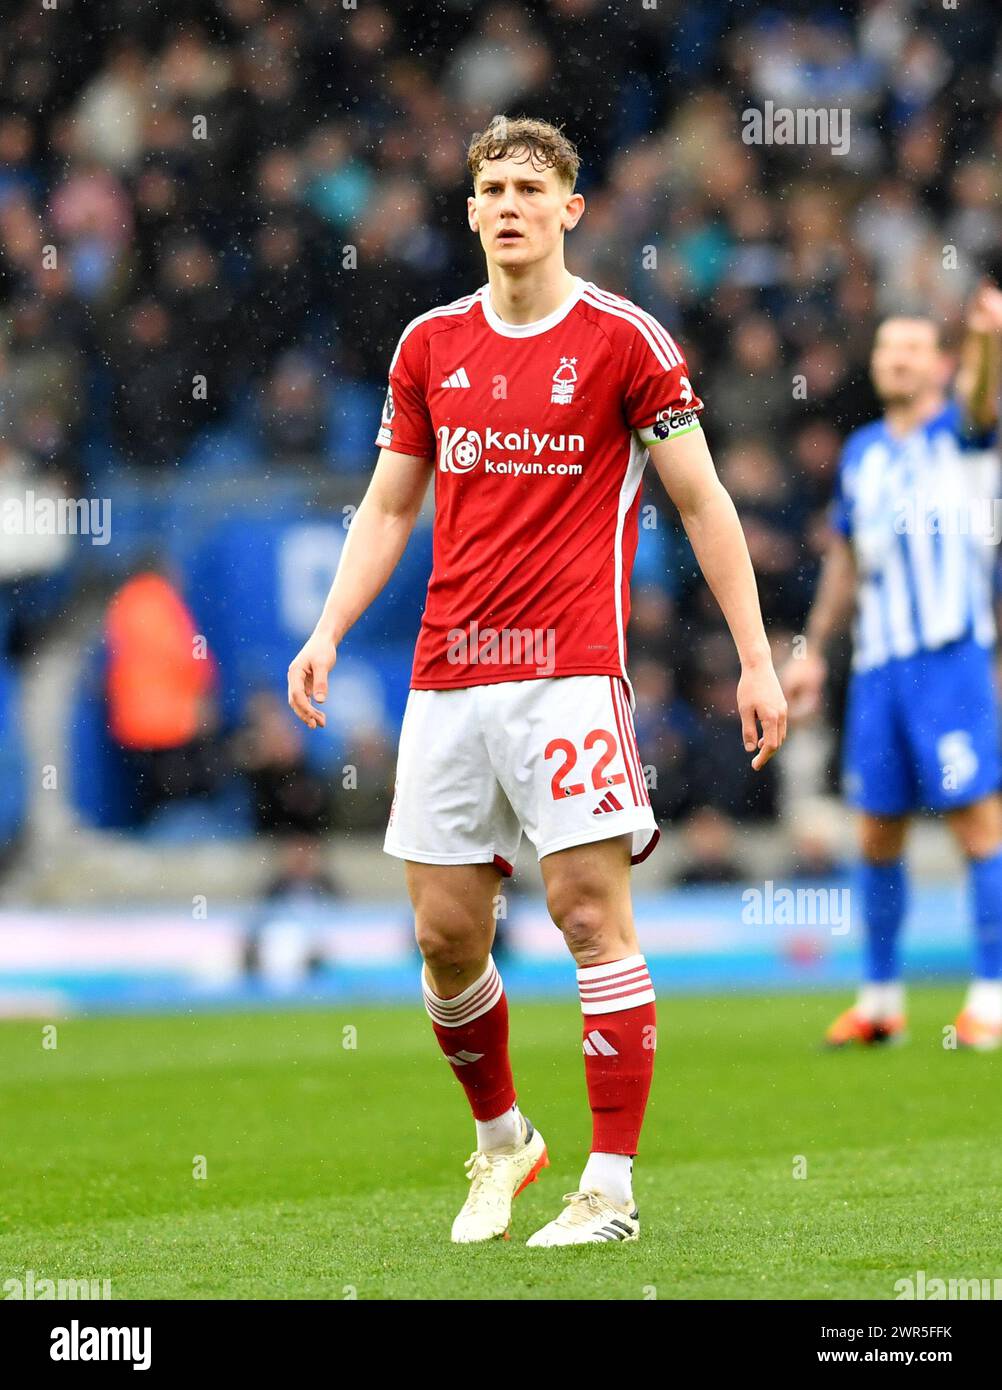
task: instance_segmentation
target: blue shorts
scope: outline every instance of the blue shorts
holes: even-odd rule
[[[859,809],[875,815],[898,815],[923,809],[940,812],[958,809],[998,790],[1002,776],[998,706],[993,669],[992,651],[969,639],[948,644],[942,648],[888,661],[883,667],[853,674],[850,683],[843,740],[843,784],[846,798]]]

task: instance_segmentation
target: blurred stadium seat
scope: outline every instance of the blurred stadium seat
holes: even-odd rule
[[[0,659],[0,730],[4,734],[0,739],[0,854],[15,841],[23,827],[27,802],[27,770],[19,705],[19,682],[16,672],[10,664]]]
[[[85,822],[102,829],[132,829],[138,825],[138,804],[134,782],[129,772],[123,752],[110,736],[105,689],[108,656],[102,641],[93,647],[85,657],[77,687],[72,696],[68,726],[71,763],[71,804]]]

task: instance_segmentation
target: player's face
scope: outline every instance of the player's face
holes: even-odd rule
[[[941,387],[945,383],[947,368],[935,325],[927,319],[887,319],[878,329],[871,358],[871,375],[878,398],[888,404],[907,404],[930,391]]]
[[[523,152],[516,156],[485,162],[477,175],[475,196],[468,199],[470,227],[478,232],[487,258],[500,265],[526,264],[544,259],[560,246],[561,233],[576,224],[584,205],[582,195],[570,193],[553,168],[540,168]]]

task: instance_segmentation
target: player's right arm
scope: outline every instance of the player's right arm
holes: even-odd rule
[[[817,713],[827,673],[825,652],[830,641],[846,624],[854,608],[857,588],[857,573],[851,542],[837,529],[832,534],[824,556],[815,599],[807,621],[803,651],[795,653],[783,670],[782,683],[788,702],[791,719],[806,719]]]
[[[967,310],[965,334],[955,389],[965,415],[974,427],[981,431],[992,431],[997,427],[1002,389],[1002,291],[988,281],[980,285]]]
[[[311,702],[323,703],[327,694],[329,673],[336,660],[337,648],[343,637],[384,588],[403,553],[423,503],[433,470],[433,460],[382,448],[370,484],[350,526],[332,585],[315,629],[288,669],[288,700],[295,713],[309,728],[325,725],[326,715]]]

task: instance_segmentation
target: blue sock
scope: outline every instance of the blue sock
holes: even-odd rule
[[[975,933],[975,975],[977,979],[994,980],[1002,979],[1002,849],[987,858],[970,860],[970,883],[972,892]]]
[[[858,879],[861,892],[866,936],[866,980],[871,983],[885,983],[897,980],[900,976],[897,945],[905,910],[907,883],[904,862],[900,859],[887,863],[861,862],[858,867]]]

